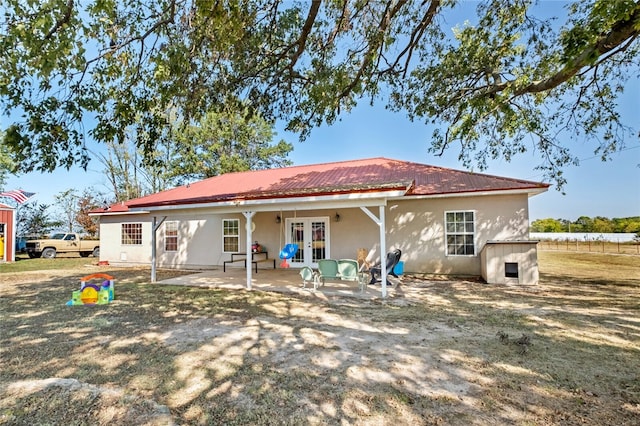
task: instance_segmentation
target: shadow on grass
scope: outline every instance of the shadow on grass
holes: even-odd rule
[[[111,305],[65,307],[82,274],[17,285],[0,298],[2,367],[0,386],[0,423],[21,424],[44,422],[87,424],[123,424],[144,423],[152,411],[164,414],[164,406],[178,424],[323,424],[354,423],[443,424],[544,423],[630,424],[640,413],[638,288],[623,281],[613,283],[564,281],[564,277],[545,277],[538,288],[497,287],[475,282],[419,282],[421,297],[409,305],[363,301],[328,303],[283,294],[149,285],[147,271],[119,272],[115,300]],[[12,389],[11,385],[27,380],[43,380],[54,377],[72,379],[87,386]],[[515,341],[524,334],[531,339],[525,350]],[[118,391],[116,399],[106,391]]]

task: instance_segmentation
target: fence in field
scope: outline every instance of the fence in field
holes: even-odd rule
[[[545,250],[579,251],[609,253],[632,254],[640,254],[640,242],[635,239],[637,234],[631,233],[535,233],[530,233],[530,238],[534,240],[539,240],[538,249]]]

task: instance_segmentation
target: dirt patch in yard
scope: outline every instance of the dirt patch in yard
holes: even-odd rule
[[[640,296],[638,259],[615,267],[628,271],[612,279],[606,276],[606,265],[600,268],[602,276],[572,278],[570,270],[553,266],[567,259],[541,257],[542,283],[534,287],[490,286],[477,281],[406,277],[398,292],[387,300],[335,297],[325,301],[293,294],[148,285],[148,270],[118,270],[117,300],[109,306],[64,307],[80,276],[88,274],[83,266],[76,271],[25,273],[20,277],[0,275],[1,350],[3,367],[0,377],[0,424],[412,424],[444,424],[633,425],[640,416]],[[160,271],[168,277],[180,271]]]

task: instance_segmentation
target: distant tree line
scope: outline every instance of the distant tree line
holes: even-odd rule
[[[602,233],[640,233],[640,216],[621,218],[609,218],[598,216],[594,217],[581,216],[577,220],[573,221],[565,219],[556,219],[550,218],[534,220],[531,224],[531,232],[569,232]]]

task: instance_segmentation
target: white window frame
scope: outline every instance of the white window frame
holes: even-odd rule
[[[240,219],[222,219],[222,253],[238,253],[240,248]],[[228,245],[227,244],[227,239],[231,240],[235,239],[236,250],[227,250]],[[236,234],[231,233],[227,233],[228,230],[232,231],[234,227],[237,232]],[[227,226],[231,223],[235,223],[235,226]]]
[[[476,211],[472,210],[452,210],[444,212],[445,249],[445,256],[452,256],[473,257],[477,255],[476,238]],[[472,244],[468,244],[465,240],[462,244],[465,253],[456,253],[455,250],[452,254],[449,249],[451,245],[449,241],[451,237],[464,238],[462,239],[467,240],[470,235],[472,239]],[[451,213],[455,216],[453,222],[449,222],[448,217]],[[466,252],[466,246],[471,246],[473,250],[473,253]],[[472,214],[472,220],[468,221],[468,214]],[[473,229],[469,231],[469,225],[471,225]],[[462,214],[462,218],[457,217]],[[458,245],[459,243],[454,243],[454,245]]]
[[[121,223],[121,245],[126,246],[141,246],[143,243],[143,227],[141,222],[134,222],[130,223]],[[135,233],[131,232],[134,226],[137,228],[136,231],[140,231]],[[134,242],[126,242],[125,235],[129,236],[129,240]],[[124,232],[127,227],[129,232]],[[139,237],[139,242],[137,242],[136,237]],[[132,235],[136,238],[132,238],[131,235]]]
[[[178,252],[178,221],[165,221],[164,226],[164,248],[165,252]],[[175,249],[171,249],[167,248],[170,241],[175,241]],[[168,235],[168,232],[173,232],[173,235]],[[171,229],[167,229],[170,227],[171,225]]]

